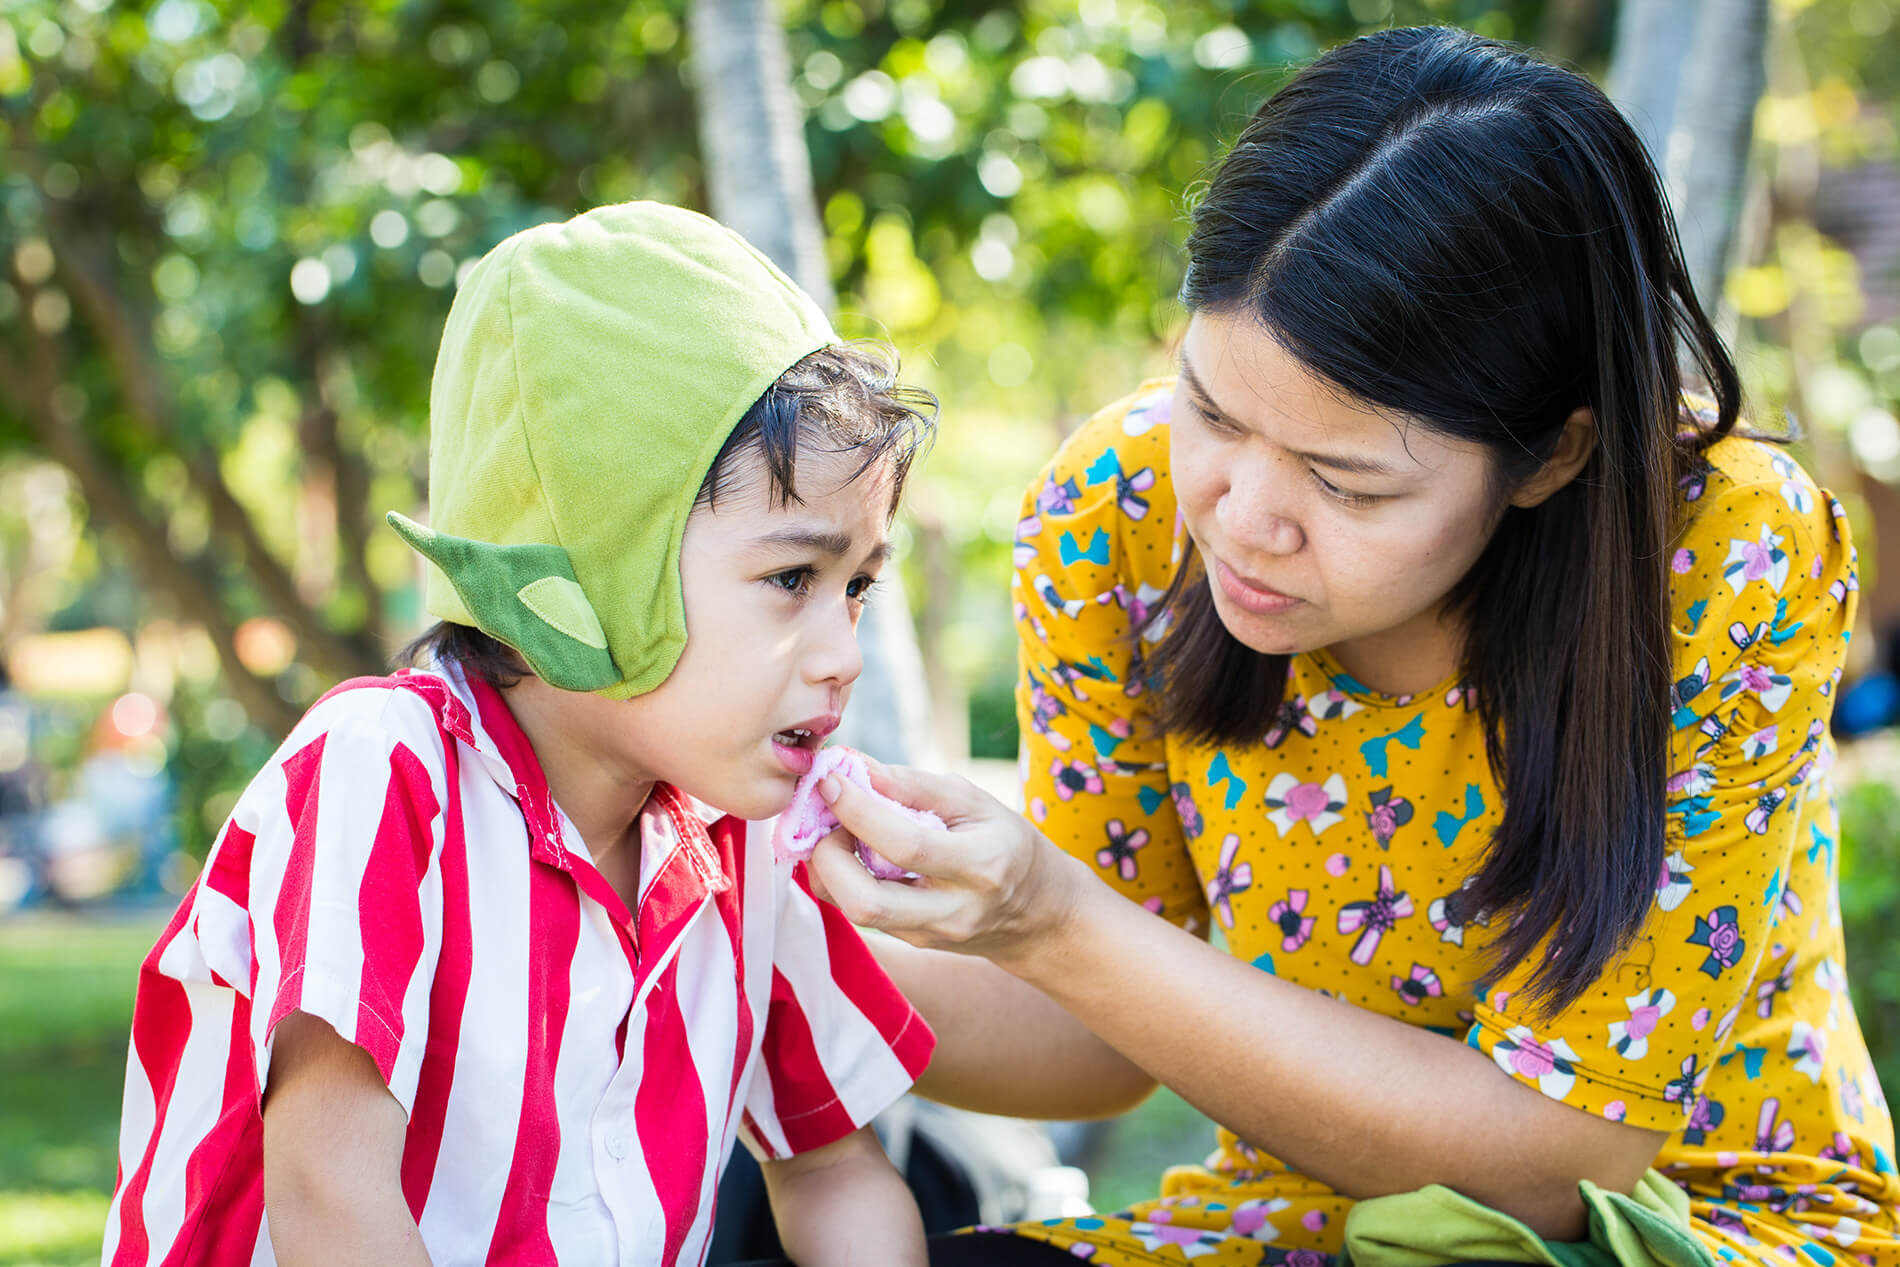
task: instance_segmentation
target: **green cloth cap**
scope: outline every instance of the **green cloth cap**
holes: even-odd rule
[[[676,665],[687,638],[679,565],[684,526],[711,462],[743,414],[789,367],[837,338],[818,306],[741,236],[698,213],[650,201],[610,206],[513,235],[481,259],[458,290],[445,329],[431,387],[430,528],[391,512],[390,524],[429,561],[426,608],[440,620],[475,626],[517,650],[537,676],[560,688],[627,698],[658,687]]]

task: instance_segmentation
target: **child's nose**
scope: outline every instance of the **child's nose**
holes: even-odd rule
[[[863,656],[858,642],[856,625],[849,608],[842,608],[836,612],[828,615],[816,637],[805,662],[805,672],[808,680],[815,684],[831,683],[841,687],[851,685],[862,672]]]

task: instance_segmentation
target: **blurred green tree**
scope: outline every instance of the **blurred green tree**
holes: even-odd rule
[[[204,627],[218,651],[223,689],[266,734],[280,732],[326,681],[375,668],[418,618],[414,563],[379,523],[385,508],[416,508],[425,481],[427,369],[458,271],[508,232],[607,200],[647,196],[706,207],[681,2],[638,3],[615,10],[565,0],[280,1],[226,8],[200,0],[14,0],[0,23],[0,446],[52,458],[71,471],[107,565],[135,580],[143,610]],[[844,333],[886,336],[947,403],[943,441],[917,492],[913,551],[924,659],[939,690],[1009,676],[1006,571],[1016,492],[1072,418],[1166,367],[1184,195],[1254,103],[1320,47],[1377,25],[1446,20],[1504,37],[1535,38],[1548,21],[1586,65],[1600,65],[1608,14],[1583,0],[1550,9],[1540,0],[1042,0],[788,0],[782,14]],[[247,650],[239,629],[257,615],[281,621],[295,640],[289,664]]]

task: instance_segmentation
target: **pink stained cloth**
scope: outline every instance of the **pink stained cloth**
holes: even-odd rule
[[[818,783],[827,776],[834,773],[920,824],[941,830],[946,826],[936,814],[900,804],[875,790],[864,757],[853,749],[837,745],[818,750],[811,770],[798,781],[791,803],[775,822],[773,842],[779,861],[800,861],[809,857],[819,841],[841,824],[819,792]],[[860,841],[856,853],[868,870],[879,879],[915,879],[917,874],[895,866]]]

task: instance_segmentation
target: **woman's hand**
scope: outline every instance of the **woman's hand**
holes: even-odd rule
[[[810,864],[817,882],[850,920],[894,935],[914,945],[985,956],[1008,968],[1069,918],[1079,886],[1093,879],[1016,813],[962,777],[871,763],[872,781],[879,792],[903,804],[935,812],[948,827],[943,832],[911,821],[849,782],[831,775],[819,787],[843,826],[819,843]],[[853,855],[854,837],[897,865],[923,877],[913,882],[883,882],[870,875]]]

